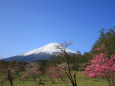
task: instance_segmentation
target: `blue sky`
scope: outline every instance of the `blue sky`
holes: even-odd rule
[[[112,27],[115,26],[115,0],[0,0],[0,57],[4,58],[24,53],[29,51],[40,47],[53,42],[61,43],[65,41],[71,41],[74,43],[73,44],[69,46],[69,49],[76,51],[80,51],[82,53],[90,51],[93,45],[98,38],[99,36],[99,31],[101,28],[105,28],[105,31],[109,31],[107,30]]]

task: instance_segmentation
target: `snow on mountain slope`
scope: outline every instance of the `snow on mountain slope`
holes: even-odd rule
[[[50,54],[51,55],[55,53],[61,52],[61,50],[59,48],[58,50],[56,46],[60,45],[57,43],[51,43],[49,44],[48,44],[42,47],[28,52],[20,55],[18,56],[27,56],[32,54],[36,54],[43,53]],[[71,53],[77,53],[69,49],[66,49],[66,52]]]
[[[48,60],[51,56],[60,52],[62,51],[60,49],[56,49],[58,48],[56,47],[61,45],[57,43],[51,43],[49,44],[48,44],[42,47],[28,52],[20,55],[18,55],[4,59],[6,61],[22,61],[31,62],[39,60]],[[76,53],[75,52],[71,50],[67,49],[66,48],[66,52],[72,54]]]

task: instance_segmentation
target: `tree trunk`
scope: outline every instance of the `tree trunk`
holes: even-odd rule
[[[9,70],[8,72],[8,79],[10,82],[11,86],[13,86],[13,78]]]
[[[115,83],[113,78],[112,77],[112,82],[113,86],[115,86]]]
[[[111,83],[109,78],[108,81],[109,86],[111,86]]]
[[[33,76],[34,81],[36,81],[36,76]]]
[[[13,81],[11,79],[10,82],[11,86],[13,86]]]

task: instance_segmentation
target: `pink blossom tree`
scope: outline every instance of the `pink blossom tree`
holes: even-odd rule
[[[34,81],[36,81],[36,77],[38,76],[39,78],[40,73],[39,69],[40,67],[37,63],[33,62],[35,63],[30,63],[25,66],[24,76],[23,74],[21,77],[22,80],[26,78],[28,75],[33,78]]]
[[[56,67],[50,67],[50,72],[52,77],[55,79],[60,77],[60,73],[59,75],[58,70]]]
[[[107,47],[106,49],[105,44],[102,45],[102,46],[94,50],[100,51],[101,52],[97,55],[93,55],[94,58],[91,60],[90,61],[91,65],[86,67],[87,68],[83,71],[83,75],[84,74],[89,78],[91,79],[95,77],[101,77],[107,80],[109,85],[110,86],[115,86],[115,81],[114,83],[115,75],[115,55],[111,55],[110,59],[109,60],[107,53],[108,55]]]
[[[50,67],[50,71],[51,75],[54,79],[59,78],[63,79],[61,80],[64,81],[64,79],[62,78],[66,77],[65,69],[64,71],[62,68],[58,67]]]
[[[76,77],[76,75],[78,71],[77,70],[73,73],[75,74],[72,74],[72,71],[70,63],[70,55],[67,51],[66,53],[66,48],[73,43],[70,41],[69,42],[65,42],[57,46],[56,45],[57,49],[59,49],[63,52],[59,53],[62,54],[64,57],[65,58],[67,59],[67,66],[68,70],[65,72],[72,85],[73,86],[77,86]]]
[[[55,82],[54,79],[62,78],[61,79],[62,81],[66,81],[63,79],[67,77],[67,76],[65,72],[69,69],[68,68],[67,65],[68,67],[67,63],[64,63],[60,64],[55,67],[46,68],[46,74],[47,74],[51,76],[51,80],[53,84]]]
[[[77,67],[76,70],[73,75],[71,67],[70,62],[71,64],[70,59],[70,53],[68,53],[66,49],[67,49],[68,46],[72,44],[72,42],[70,41],[68,42],[61,43],[61,44],[56,46],[58,50],[59,48],[61,50],[60,54],[63,56],[64,56],[65,59],[67,59],[67,66],[68,70],[65,72],[72,85],[73,86],[77,86],[76,77],[76,75],[78,71]]]
[[[25,76],[22,75],[21,78],[22,81],[23,79],[23,85],[24,83],[25,78],[26,80]]]

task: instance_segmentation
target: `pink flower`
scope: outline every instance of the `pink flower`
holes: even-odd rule
[[[95,76],[95,73],[90,73],[88,77],[91,78]]]
[[[39,74],[41,72],[39,71],[34,71],[35,74]]]
[[[101,48],[96,48],[98,49],[94,49],[97,50],[101,50]]]
[[[111,55],[111,59],[115,59],[115,55]]]
[[[21,79],[25,79],[25,76],[21,76]]]

